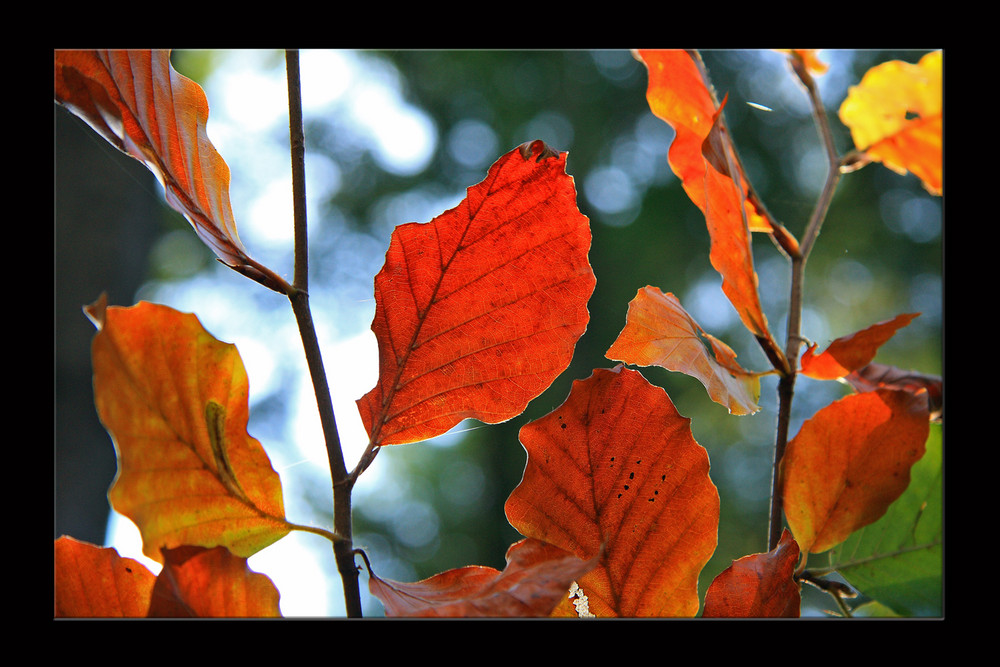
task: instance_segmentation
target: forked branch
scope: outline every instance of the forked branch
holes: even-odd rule
[[[779,404],[773,464],[768,546],[769,551],[777,547],[782,533],[782,504],[779,475],[779,467],[787,445],[797,362],[802,343],[801,332],[805,270],[808,258],[821,229],[841,175],[841,161],[837,153],[825,109],[813,79],[798,56],[792,53],[789,58],[790,66],[802,84],[811,103],[814,117],[828,161],[828,172],[820,194],[808,222],[797,253],[790,256],[791,268],[791,283],[787,324],[785,357],[792,366],[791,372],[781,377],[778,387]]]

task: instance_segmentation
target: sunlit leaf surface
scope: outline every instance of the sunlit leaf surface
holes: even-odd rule
[[[277,291],[285,292],[288,287],[284,280],[249,257],[239,238],[229,197],[230,169],[207,136],[208,102],[202,87],[172,69],[169,50],[57,50],[55,54],[55,99],[85,121],[99,134],[116,147],[145,164],[163,185],[167,202],[186,217],[198,235],[223,262]]]
[[[95,399],[99,416],[115,443],[119,472],[108,495],[114,509],[135,522],[143,536],[143,554],[162,563],[161,548],[186,545],[225,546],[235,554],[248,557],[287,534],[280,480],[259,442],[248,434],[248,378],[235,346],[217,340],[206,331],[195,316],[144,301],[130,308],[108,307],[99,302],[87,310],[99,328],[92,344]]]
[[[785,513],[789,527],[802,550],[819,553],[839,544],[855,531],[879,519],[909,485],[911,468],[924,454],[929,428],[926,396],[908,392],[881,389],[847,396],[825,407],[803,423],[799,432],[789,443],[781,463],[781,486]]]
[[[606,354],[609,359],[642,366],[654,365],[693,376],[705,386],[712,400],[727,407],[731,413],[741,415],[752,414],[759,410],[760,382],[756,375],[745,370],[736,363],[736,355],[725,343],[705,333],[683,308],[675,295],[648,286],[639,290],[629,305],[625,327]],[[711,346],[714,354],[710,354],[706,344]]]
[[[552,544],[586,559],[601,556],[598,567],[577,580],[581,595],[587,596],[590,612],[598,616],[694,616],[699,608],[698,575],[716,548],[719,517],[719,495],[709,476],[708,454],[692,437],[689,419],[680,416],[664,391],[648,383],[641,374],[618,365],[614,370],[598,369],[587,380],[576,381],[566,402],[548,415],[521,428],[520,438],[529,456],[521,482],[508,499],[505,507],[508,520],[520,533]],[[576,615],[564,606],[560,612]]]
[[[577,341],[589,322],[587,303],[597,282],[587,257],[591,240],[589,221],[577,208],[574,180],[565,173],[566,153],[557,153],[538,140],[507,153],[491,167],[486,180],[468,189],[466,200],[428,223],[409,223],[395,228],[384,266],[375,279],[376,312],[372,327],[379,345],[379,383],[357,403],[372,442],[378,445],[410,443],[442,434],[467,417],[494,424],[515,417],[569,365]]]
[[[910,172],[919,177],[929,193],[943,195],[943,51],[934,51],[923,56],[917,64],[894,60],[877,65],[869,70],[858,85],[852,87],[840,108],[840,119],[850,129],[855,145],[871,158],[900,173]]]

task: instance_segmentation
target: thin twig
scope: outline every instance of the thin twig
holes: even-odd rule
[[[288,294],[300,333],[315,393],[330,466],[333,488],[335,534],[340,538],[333,545],[338,568],[343,582],[347,615],[352,618],[362,616],[358,572],[354,561],[352,539],[351,497],[352,485],[342,483],[348,478],[324,365],[309,305],[308,286],[308,268],[307,223],[304,178],[304,135],[302,119],[298,52],[286,51],[290,120],[290,135],[294,200],[295,276],[294,287]]]
[[[299,69],[299,55],[297,51],[286,51],[286,61],[288,89],[289,125],[292,175],[295,246],[294,277],[294,286],[298,289],[308,292],[308,259],[307,222],[304,158],[305,154]]]
[[[781,519],[783,510],[780,483],[780,465],[787,445],[796,372],[795,368],[802,342],[800,327],[804,298],[805,270],[808,258],[819,234],[841,176],[840,162],[824,106],[814,82],[800,58],[793,54],[789,59],[790,65],[805,89],[813,108],[813,114],[828,160],[828,172],[819,197],[808,222],[797,254],[791,257],[791,280],[785,356],[793,366],[789,374],[783,375],[778,385],[778,415],[772,473],[771,505],[770,509],[768,551],[776,548],[780,540],[782,530]]]

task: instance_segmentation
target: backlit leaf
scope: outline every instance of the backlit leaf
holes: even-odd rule
[[[135,559],[120,557],[115,549],[96,546],[64,536],[56,540],[54,545],[55,605],[54,617],[84,617],[99,618],[122,617],[146,617],[156,576]]]
[[[55,99],[83,120],[114,146],[145,164],[163,185],[167,202],[186,217],[198,235],[224,263],[277,291],[286,293],[288,286],[284,280],[249,257],[238,236],[229,198],[230,170],[209,139],[206,129],[209,110],[205,93],[199,85],[175,71],[170,63],[168,50],[57,50],[55,54]]]
[[[164,566],[156,581],[149,610],[149,617],[184,618],[188,617],[209,618],[246,618],[279,617],[279,593],[269,578],[248,568],[246,558],[235,556],[223,547],[208,549],[203,547],[183,546],[178,548],[162,550]]]
[[[926,189],[933,194],[943,195],[943,55],[940,50],[924,55],[917,64],[894,60],[875,66],[868,71],[857,86],[851,87],[839,111],[841,121],[850,129],[855,145],[872,159],[899,173],[911,172],[921,179]]]
[[[926,396],[909,392],[880,389],[871,392],[849,395],[827,406],[804,422],[798,434],[789,442],[781,464],[781,486],[786,519],[802,551],[818,553],[840,544],[853,532],[879,519],[909,485],[911,467],[924,455],[929,427]]]
[[[490,169],[486,180],[468,189],[465,201],[426,224],[404,224],[394,230],[384,266],[375,279],[376,312],[372,327],[379,344],[379,381],[357,404],[372,443],[382,445],[421,441],[443,433],[467,417],[495,424],[519,415],[570,363],[576,343],[589,322],[587,303],[597,283],[587,257],[592,239],[588,219],[577,209],[574,181],[565,171],[566,153],[557,153],[538,140],[505,154]]]
[[[647,100],[653,113],[673,127],[676,134],[668,153],[668,160],[690,198],[704,213],[711,240],[710,258],[712,265],[723,277],[723,291],[736,309],[745,326],[757,337],[768,337],[766,320],[759,300],[757,275],[754,269],[750,240],[750,231],[771,231],[772,227],[764,212],[749,199],[745,176],[738,166],[730,139],[721,123],[722,107],[716,108],[706,83],[694,59],[685,50],[639,51],[648,72]]]
[[[706,333],[683,308],[675,295],[648,286],[639,290],[629,305],[624,328],[606,354],[607,358],[629,364],[648,366],[654,365],[693,376],[703,384],[714,401],[727,407],[731,413],[741,415],[752,414],[759,410],[757,403],[760,391],[759,377],[744,370],[735,361],[736,354],[724,343]],[[712,346],[714,357],[710,355],[702,337]]]
[[[819,59],[817,49],[776,49],[778,52],[785,53],[792,57],[800,60],[802,64],[811,75],[821,75],[826,73],[829,69],[829,65]]]
[[[118,474],[108,495],[113,507],[136,523],[143,537],[143,553],[159,561],[161,548],[185,545],[226,546],[236,555],[250,556],[287,534],[280,481],[260,443],[248,435],[248,378],[236,347],[219,341],[206,332],[196,317],[164,306],[142,302],[130,308],[107,307],[100,301],[87,310],[99,329],[92,343],[95,400],[100,418],[114,441],[118,460]]]
[[[824,352],[818,355],[813,354],[818,344],[811,345],[804,353],[801,360],[801,373],[814,379],[827,380],[839,379],[867,365],[875,356],[878,349],[895,334],[898,329],[908,325],[920,313],[900,314],[891,320],[880,322],[860,331],[834,340]]]
[[[715,578],[706,593],[703,617],[767,618],[798,617],[800,608],[800,592],[798,583],[792,577],[799,558],[799,548],[786,528],[775,550],[766,553],[750,555],[739,559]]]
[[[586,596],[590,612],[598,616],[694,616],[699,609],[698,576],[716,548],[719,517],[719,495],[710,478],[707,452],[692,438],[689,419],[680,416],[664,391],[648,383],[639,372],[619,366],[612,370],[598,369],[586,380],[576,381],[566,402],[547,416],[521,427],[520,438],[528,457],[522,480],[504,505],[509,522],[520,533],[570,551],[584,560],[600,556],[598,567],[578,579],[577,597]],[[562,604],[559,612],[576,615],[572,608]]]
[[[454,617],[545,617],[567,595],[571,582],[594,567],[595,561],[585,561],[561,549],[533,539],[524,539],[511,546],[506,556],[507,566],[503,572],[484,566],[470,566],[447,571],[420,582],[402,583],[371,576],[369,582],[370,591],[383,603],[387,616]]]

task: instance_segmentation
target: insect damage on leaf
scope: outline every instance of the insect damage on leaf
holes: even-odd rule
[[[238,481],[230,463],[227,451],[225,435],[225,428],[226,414],[225,407],[213,400],[209,400],[205,409],[206,424],[212,451],[219,477],[226,489],[245,501],[247,497]]]

